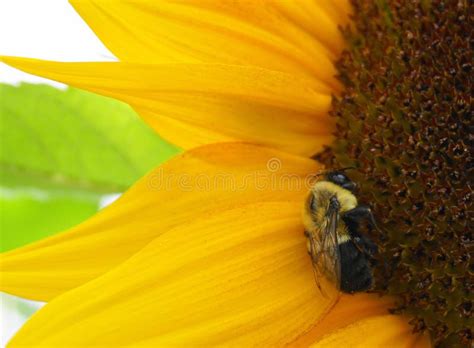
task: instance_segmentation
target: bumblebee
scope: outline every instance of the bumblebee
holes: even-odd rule
[[[370,208],[364,205],[359,205],[354,192],[357,186],[341,170],[326,173],[323,180],[316,182],[312,187],[305,202],[303,217],[305,232],[308,242],[308,252],[311,258],[317,284],[320,290],[324,293],[321,288],[320,277],[324,276],[338,287],[341,292],[352,293],[370,290],[374,284],[373,267],[378,248],[368,237],[360,233],[360,227],[363,220],[372,228],[376,228],[375,221]]]

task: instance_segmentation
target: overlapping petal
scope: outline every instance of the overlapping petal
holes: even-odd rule
[[[163,233],[137,254],[114,270],[84,285],[56,298],[30,320],[11,342],[11,346],[33,345],[56,346],[110,346],[125,345],[148,346],[212,346],[216,345],[249,346],[281,346],[292,341],[311,327],[318,318],[322,318],[337,298],[337,291],[328,292],[327,298],[321,296],[315,284],[310,260],[306,252],[306,242],[302,232],[299,203],[289,202],[274,202],[251,203],[200,216]]]
[[[205,144],[226,141],[243,141],[266,145],[309,157],[331,141],[333,123],[327,115],[330,105],[331,94],[338,90],[333,63],[344,44],[337,26],[348,24],[349,5],[347,0],[318,2],[310,1],[179,1],[124,1],[82,0],[71,2],[103,41],[122,60],[120,64],[103,63],[99,64],[57,63],[5,58],[5,62],[28,72],[53,79],[128,102],[164,138],[181,147],[187,149]]]
[[[387,313],[392,304],[390,299],[364,294],[339,296],[329,289],[328,297],[321,296],[315,285],[309,259],[305,253],[305,241],[301,234],[299,211],[292,202],[265,202],[233,208],[200,218],[165,232],[130,259],[112,271],[55,299],[30,320],[11,342],[11,347],[32,345],[47,346],[86,346],[90,345],[109,346],[123,345],[140,346],[237,346],[346,347],[430,347],[427,336],[413,334],[405,318]]]
[[[376,295],[364,294],[348,295],[344,293],[326,316],[311,329],[290,345],[294,347],[306,347],[310,346],[315,348],[324,347],[365,347],[420,348],[431,347],[427,335],[411,333],[413,328],[409,325],[406,317],[389,314],[389,309],[394,307],[393,299],[389,297],[380,297]]]
[[[327,114],[331,103],[330,90],[317,81],[281,72],[256,67],[213,64],[159,64],[114,62],[110,63],[63,63],[11,57],[2,57],[3,61],[21,70],[122,100],[134,107],[153,128],[171,142],[185,148],[221,141],[245,141],[277,148],[282,150],[307,156],[314,154],[330,141],[333,126]]]
[[[209,145],[184,153],[151,172],[139,181],[117,201],[91,219],[64,233],[3,254],[0,260],[0,290],[36,300],[48,300],[63,292],[82,284],[108,271],[127,259],[164,232],[207,215],[252,203],[273,202],[290,202],[299,211],[306,189],[304,180],[319,167],[311,160],[252,145],[235,143]],[[168,261],[158,256],[156,263]]]
[[[230,1],[214,0],[166,1],[152,2],[144,0],[134,1],[79,0],[71,2],[76,9],[110,50],[123,61],[158,62],[205,62],[257,66],[318,79],[335,88],[337,83],[334,77],[336,71],[332,63],[344,44],[338,26],[347,24],[348,1],[340,1],[337,5],[329,1]]]

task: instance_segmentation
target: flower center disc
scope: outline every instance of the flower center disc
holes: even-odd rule
[[[371,231],[371,237],[379,246],[389,271],[380,266],[376,273],[378,292],[394,295],[399,299],[394,312],[410,314],[415,331],[429,331],[435,346],[446,347],[468,346],[472,343],[474,284],[473,236],[472,227],[472,179],[473,163],[472,150],[474,124],[472,120],[472,47],[474,43],[472,20],[474,6],[469,1],[354,1],[354,28],[343,30],[349,46],[337,64],[341,81],[345,88],[341,97],[334,99],[332,115],[337,118],[336,141],[322,153],[314,156],[329,168],[356,167],[349,174],[360,186],[361,201],[371,204],[378,222],[382,226],[381,232]]]

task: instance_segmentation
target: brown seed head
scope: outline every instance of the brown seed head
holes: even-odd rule
[[[443,347],[470,346],[472,342],[474,286],[473,225],[472,192],[474,123],[472,110],[474,26],[472,22],[474,5],[469,1],[410,1],[392,0],[354,1],[354,28],[343,30],[349,46],[338,63],[339,77],[345,88],[341,98],[334,98],[332,115],[337,119],[336,141],[316,158],[331,168],[354,166],[356,170],[348,171],[351,178],[359,183],[361,201],[371,204],[382,230],[369,232],[380,248],[389,270],[376,270],[378,292],[398,297],[398,305],[392,312],[411,314],[414,331],[429,331],[435,346]]]

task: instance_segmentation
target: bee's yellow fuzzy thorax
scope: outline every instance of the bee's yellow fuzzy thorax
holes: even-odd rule
[[[319,181],[311,189],[306,200],[303,215],[303,221],[306,231],[324,230],[325,225],[327,222],[325,218],[331,197],[336,196],[340,206],[340,213],[353,209],[357,206],[357,198],[349,191],[331,182],[325,181]],[[338,232],[339,242],[344,242],[350,239],[345,224],[341,223],[338,227]],[[315,209],[310,205],[315,199]]]
[[[320,181],[315,184],[311,190],[313,194],[317,197],[321,197],[327,199],[327,203],[329,204],[329,200],[332,196],[336,195],[337,199],[340,204],[340,213],[353,209],[357,206],[357,198],[349,191],[331,182],[327,181]]]

